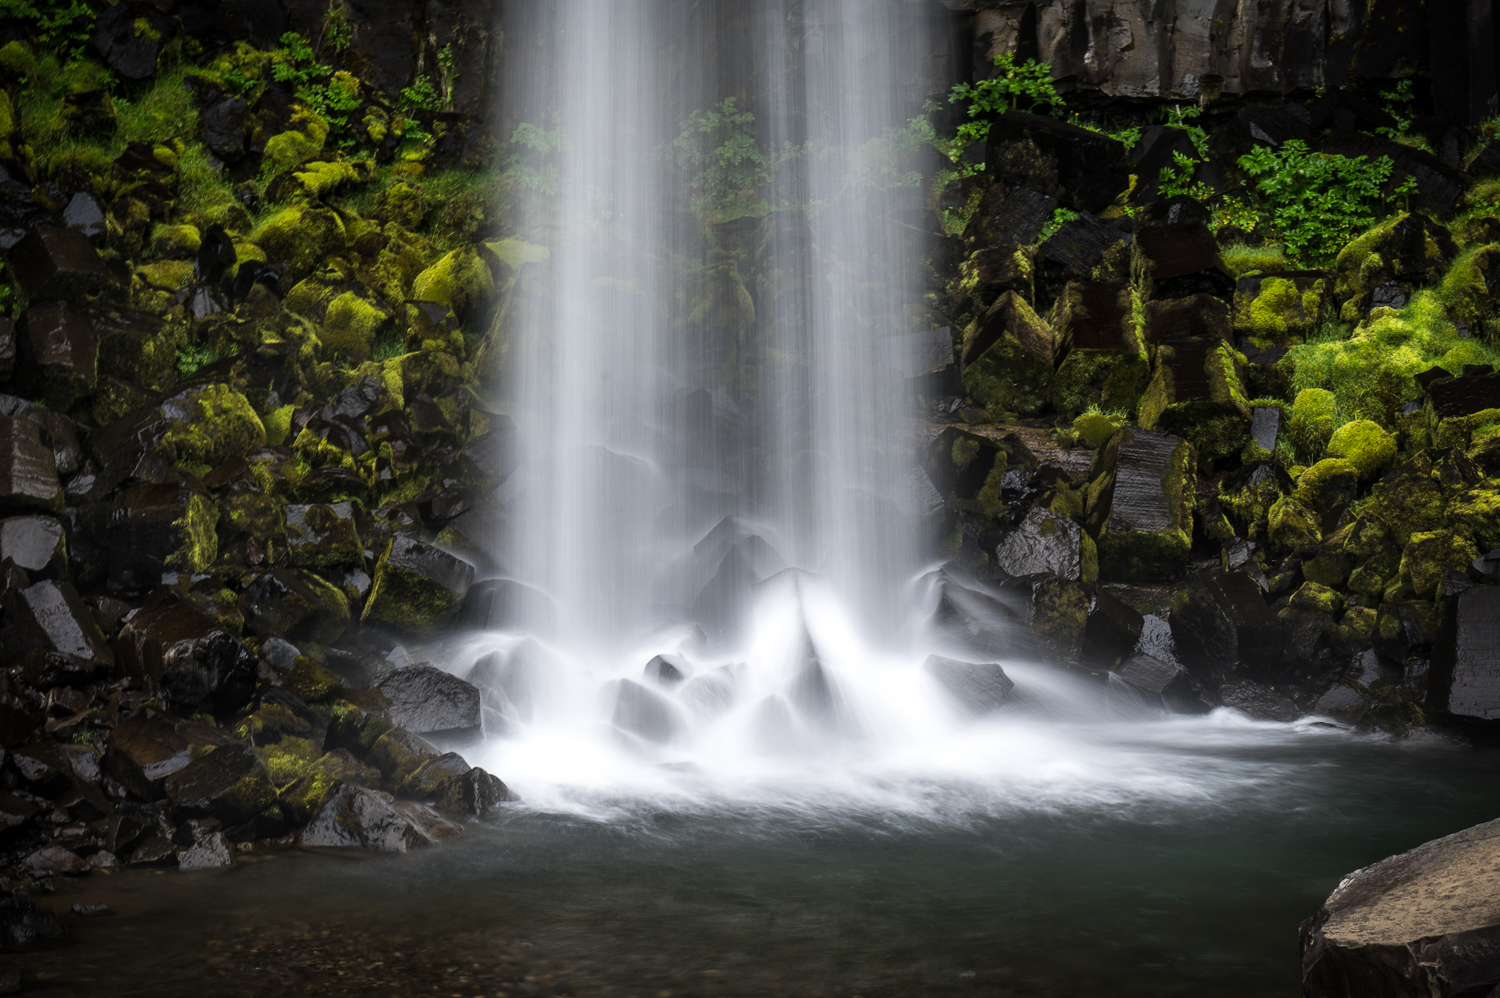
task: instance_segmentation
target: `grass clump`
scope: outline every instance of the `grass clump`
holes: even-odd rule
[[[1228,243],[1221,248],[1221,254],[1227,268],[1234,277],[1238,278],[1259,272],[1273,272],[1287,269],[1287,263],[1281,245],[1273,243],[1253,246],[1242,243]]]

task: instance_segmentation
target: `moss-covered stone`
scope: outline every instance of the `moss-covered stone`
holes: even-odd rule
[[[251,241],[263,248],[269,257],[286,265],[289,273],[283,279],[299,280],[313,270],[324,257],[343,253],[346,248],[346,230],[338,214],[330,209],[310,204],[299,204],[290,206],[264,220],[252,234]]]
[[[1338,624],[1336,633],[1341,643],[1347,648],[1355,649],[1369,646],[1373,638],[1377,624],[1378,614],[1374,608],[1363,606],[1352,606],[1347,608]]]
[[[1332,434],[1337,413],[1337,406],[1334,394],[1326,389],[1310,388],[1298,392],[1293,405],[1288,431],[1295,445],[1304,453],[1318,455],[1323,453]]]
[[[1397,455],[1397,445],[1394,437],[1378,424],[1369,420],[1356,420],[1345,424],[1333,432],[1328,441],[1325,453],[1331,458],[1344,459],[1356,468],[1361,479],[1368,481],[1377,477],[1390,467]]]
[[[321,703],[332,700],[344,687],[339,677],[310,657],[304,655],[298,657],[291,668],[283,675],[283,683],[288,692],[308,703]]]
[[[192,279],[194,266],[192,260],[161,260],[138,267],[137,274],[142,282],[150,288],[166,291],[176,291],[188,285]]]
[[[1044,660],[1061,663],[1077,663],[1081,655],[1083,638],[1092,601],[1086,587],[1079,582],[1053,578],[1048,578],[1033,585],[1030,607],[1030,625],[1037,642],[1038,652]]]
[[[412,286],[412,298],[419,300],[435,302],[448,306],[462,321],[471,320],[492,301],[495,293],[494,279],[489,265],[473,247],[462,247],[451,252],[417,276]]]
[[[1243,357],[1228,343],[1204,338],[1163,343],[1156,349],[1155,372],[1139,404],[1139,423],[1145,429],[1157,429],[1179,436],[1192,444],[1204,471],[1212,468],[1217,462],[1238,457],[1249,439],[1250,409],[1242,384]]]
[[[1469,538],[1449,530],[1413,533],[1402,553],[1397,584],[1402,598],[1435,599],[1445,571],[1452,570],[1462,572],[1480,553]]]
[[[359,172],[349,163],[341,159],[316,159],[287,170],[275,177],[267,187],[267,198],[274,202],[284,201],[299,195],[314,199],[325,199],[346,187],[358,183],[361,178]]]
[[[1328,458],[1307,469],[1297,480],[1294,496],[1321,516],[1354,500],[1358,490],[1359,472],[1354,463],[1342,458]]]
[[[999,421],[1014,415],[1031,415],[1041,410],[1050,400],[1053,374],[1052,331],[1024,299],[1012,291],[998,298],[988,311],[974,322],[965,336],[963,352],[963,384],[970,397],[985,409],[990,418]]]
[[[408,230],[417,230],[427,218],[431,203],[422,187],[402,181],[397,181],[384,186],[376,198],[374,212],[375,217]]]
[[[473,569],[471,565],[410,538],[398,536],[387,545],[376,569],[373,586],[362,616],[363,622],[381,624],[412,632],[430,632],[447,623],[457,611],[472,579]]]
[[[387,312],[351,291],[341,294],[329,303],[319,336],[325,348],[358,362],[369,358],[382,329],[391,319]]]
[[[1440,293],[1450,315],[1455,321],[1469,325],[1472,335],[1484,331],[1492,341],[1500,330],[1500,285],[1500,243],[1462,252],[1443,279]]]
[[[1302,569],[1303,576],[1306,581],[1332,588],[1342,586],[1347,582],[1353,569],[1352,561],[1339,550],[1328,551],[1324,550],[1303,562]]]
[[[213,384],[179,393],[162,406],[170,424],[162,441],[171,448],[179,464],[213,467],[233,457],[241,457],[252,448],[266,444],[266,433],[261,420],[244,396],[223,384]]]
[[[1354,240],[1340,251],[1335,262],[1336,277],[1335,296],[1348,308],[1352,304],[1355,310],[1346,314],[1357,320],[1368,306],[1363,304],[1376,286],[1398,280],[1429,284],[1438,282],[1456,255],[1457,248],[1446,228],[1420,213],[1403,213],[1375,227]]]
[[[1191,445],[1173,435],[1124,427],[1096,457],[1095,467],[1099,472],[1087,489],[1086,528],[1097,540],[1101,581],[1135,582],[1168,579],[1181,570],[1191,549],[1196,482],[1196,460]]]
[[[1336,617],[1344,608],[1344,597],[1335,590],[1312,582],[1306,582],[1291,595],[1288,605],[1296,609],[1314,611]]]
[[[1322,541],[1322,534],[1317,514],[1306,505],[1292,496],[1285,496],[1277,501],[1270,509],[1267,516],[1267,529],[1268,539],[1273,548],[1281,552],[1294,554],[1308,552],[1316,549]]]
[[[152,249],[162,257],[186,259],[194,256],[198,251],[201,244],[201,234],[196,226],[185,224],[157,226],[152,236]]]
[[[1288,346],[1302,342],[1320,329],[1331,315],[1331,275],[1323,271],[1291,271],[1265,274],[1239,279],[1235,294],[1235,334],[1257,346]]]

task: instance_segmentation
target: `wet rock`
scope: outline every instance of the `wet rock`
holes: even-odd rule
[[[1004,538],[996,549],[996,565],[1009,576],[1022,577],[1045,574],[1072,581],[1093,581],[1097,574],[1097,559],[1092,538],[1088,538],[1079,525],[1039,507],[1033,507],[1019,526]]]
[[[684,660],[674,655],[657,655],[648,662],[643,671],[643,675],[646,680],[667,689],[674,688],[683,682],[691,671]]]
[[[318,570],[364,566],[364,547],[355,518],[354,504],[349,501],[325,504],[291,504],[286,507],[286,527],[291,564]]]
[[[42,440],[39,422],[25,413],[18,413],[14,416],[0,416],[0,509],[9,512],[38,510],[58,514],[63,509],[64,495],[57,474],[56,455]]]
[[[1433,415],[1438,419],[1467,416],[1489,409],[1500,408],[1500,373],[1479,376],[1452,378],[1431,383],[1427,388]]]
[[[298,836],[299,844],[305,846],[353,848],[402,853],[431,844],[431,839],[413,819],[375,792],[361,787],[338,784],[332,791],[318,812]]]
[[[62,846],[50,845],[37,850],[26,857],[23,863],[26,869],[42,873],[48,873],[77,875],[89,872],[89,866],[86,860]]]
[[[1251,426],[1251,438],[1258,448],[1267,451],[1274,451],[1280,430],[1282,411],[1279,407],[1269,406],[1252,407]]]
[[[1132,272],[1143,286],[1148,298],[1172,299],[1199,294],[1208,294],[1228,301],[1232,298],[1237,284],[1226,268],[1213,235],[1202,222],[1188,222],[1172,225],[1150,225],[1139,228],[1135,234]]]
[[[1138,421],[1142,428],[1174,434],[1191,444],[1203,468],[1211,469],[1216,462],[1238,458],[1249,436],[1249,414],[1245,399],[1240,356],[1225,341],[1199,338],[1172,341],[1158,345],[1153,376],[1140,403]]]
[[[108,575],[111,586],[123,592],[143,592],[157,587],[166,573],[201,574],[218,558],[217,524],[218,512],[208,495],[180,481],[170,481],[157,484],[141,484],[127,489],[114,500],[108,516]]]
[[[1375,648],[1381,654],[1395,661],[1405,661],[1412,656],[1425,656],[1432,648],[1439,636],[1442,620],[1439,610],[1433,603],[1424,601],[1383,602],[1379,607],[1375,635]],[[1470,605],[1485,606],[1483,598]]]
[[[1150,373],[1134,314],[1129,286],[1118,281],[1069,284],[1048,314],[1060,360],[1054,379],[1052,400],[1060,414],[1070,417],[1084,411],[1091,403],[1103,410],[1133,411]]]
[[[102,663],[113,663],[114,655],[88,608],[70,583],[45,580],[21,589],[11,589],[3,595],[4,623],[0,631],[0,645],[13,660],[30,651],[56,652]]]
[[[1149,703],[1173,710],[1189,710],[1199,706],[1192,680],[1187,670],[1174,661],[1167,661],[1146,653],[1132,655],[1114,674]]]
[[[1186,585],[1174,597],[1170,621],[1172,634],[1180,661],[1205,679],[1224,674],[1238,665],[1261,669],[1273,669],[1280,661],[1283,644],[1282,628],[1275,614],[1266,604],[1259,586],[1245,573],[1212,571],[1192,572]]]
[[[1230,308],[1223,300],[1212,295],[1200,293],[1181,298],[1148,301],[1145,306],[1144,332],[1147,343],[1156,344],[1185,339],[1199,338],[1215,341],[1232,342],[1233,336],[1230,320]]]
[[[162,48],[175,32],[176,22],[152,4],[144,2],[125,2],[109,8],[98,17],[91,43],[107,66],[124,80],[131,81],[145,80],[154,75]]]
[[[18,326],[18,334],[15,379],[18,390],[29,397],[40,400],[53,409],[65,411],[91,394],[97,382],[98,342],[93,325],[88,316],[60,302],[31,305],[24,313]]]
[[[1018,598],[1008,603],[1001,600],[1001,594],[984,588],[979,583],[962,578],[946,569],[925,578],[933,610],[929,619],[931,626],[957,647],[979,656],[1001,658],[1026,653],[1029,635],[1023,623],[1028,611]]]
[[[962,377],[964,388],[994,418],[1004,418],[1006,413],[1033,414],[1049,402],[1053,370],[1052,332],[1022,297],[1011,291],[1000,296],[981,318],[976,320],[965,337],[962,356]]]
[[[1069,280],[1117,280],[1125,276],[1128,267],[1130,236],[1086,212],[1060,226],[1037,250],[1037,290],[1039,307],[1055,299],[1058,292]]]
[[[52,910],[38,906],[24,891],[0,891],[0,949],[12,951],[31,945],[39,939],[57,938],[63,935],[63,927]]]
[[[36,816],[41,810],[41,804],[7,793],[0,793],[0,832],[23,826]]]
[[[419,664],[393,670],[378,678],[373,686],[389,700],[389,716],[394,723],[414,733],[454,737],[476,736],[480,734],[480,692],[474,685],[429,664]]]
[[[221,225],[214,223],[202,233],[196,254],[193,274],[195,283],[210,286],[217,286],[225,275],[238,262],[234,244]]]
[[[113,730],[104,759],[104,770],[141,801],[159,799],[164,795],[163,780],[189,764],[191,742],[182,725],[158,714],[141,714],[124,720]]]
[[[1090,487],[1085,523],[1098,545],[1100,578],[1107,581],[1145,581],[1169,577],[1183,566],[1191,546],[1192,513],[1191,504],[1195,486],[1194,459],[1191,445],[1170,434],[1126,427],[1116,433],[1095,460],[1099,471]]]
[[[509,788],[497,777],[475,766],[460,778],[464,809],[469,814],[476,817],[483,817],[498,810],[503,804],[519,801],[520,797]]]
[[[19,240],[11,250],[12,270],[17,289],[27,303],[49,301],[82,303],[89,296],[107,289],[113,284],[113,279],[98,253],[85,235],[75,229],[43,225],[32,230]]]
[[[224,97],[215,101],[200,112],[199,121],[204,142],[215,155],[226,162],[234,162],[243,157],[247,147],[245,126],[248,107],[244,100],[238,97]]]
[[[76,230],[92,240],[106,232],[106,220],[105,215],[96,198],[87,192],[79,192],[74,194],[62,212],[62,221],[65,226]]]
[[[1296,103],[1279,106],[1249,106],[1240,108],[1232,119],[1213,132],[1209,141],[1210,148],[1222,161],[1236,164],[1239,158],[1259,146],[1280,147],[1289,141],[1311,142],[1314,138],[1307,110]]]
[[[664,744],[671,741],[681,730],[683,723],[671,703],[659,694],[631,680],[620,680],[616,692],[612,723],[618,728],[651,742]]]
[[[1102,134],[1064,123],[1053,118],[1011,111],[993,120],[986,147],[986,175],[1006,184],[1028,187],[1080,212],[1097,213],[1107,207],[1128,184],[1128,171],[1123,144]]]
[[[1349,874],[1301,929],[1303,993],[1311,998],[1407,998],[1488,994],[1500,980],[1500,958],[1493,943],[1500,933],[1500,884],[1492,874],[1500,858],[1500,823],[1499,819],[1438,839]]]
[[[539,633],[549,632],[555,623],[556,607],[551,598],[540,591],[513,580],[501,579],[489,579],[471,585],[465,599],[461,618],[463,625],[479,629],[496,630],[521,629]]]
[[[966,711],[975,715],[983,715],[1000,709],[1010,700],[1015,686],[999,664],[963,662],[937,655],[929,655],[922,668]]]
[[[1461,717],[1489,720],[1500,719],[1500,587],[1482,586],[1468,590],[1458,597],[1451,612],[1452,619],[1447,628],[1433,662],[1434,681],[1429,692],[1429,705]]]
[[[1335,299],[1341,303],[1340,319],[1356,321],[1366,316],[1375,287],[1393,282],[1409,284],[1434,283],[1440,280],[1458,253],[1458,248],[1447,228],[1421,213],[1407,213],[1381,224],[1352,241],[1339,252],[1335,262]]]
[[[330,608],[325,600],[335,599],[327,590],[332,587],[317,588],[310,584],[308,574],[285,569],[274,569],[254,576],[245,586],[239,601],[247,632],[258,637],[270,636],[329,640],[330,633],[335,639],[348,622],[347,604],[342,607],[342,618],[338,607]]]
[[[228,825],[238,824],[253,817],[275,802],[276,794],[265,765],[258,754],[249,746],[230,744],[214,749],[165,778],[164,787],[168,800],[180,811],[193,815],[213,817]]]
[[[65,573],[67,568],[67,552],[65,535],[62,524],[54,518],[37,516],[23,516],[0,520],[0,562],[7,559],[34,577],[57,578]]]
[[[1246,679],[1225,683],[1220,689],[1219,696],[1222,706],[1236,710],[1254,719],[1282,722],[1290,722],[1302,716],[1302,712],[1295,703],[1271,686]]]
[[[393,787],[399,787],[428,760],[442,756],[442,752],[424,739],[401,728],[392,728],[379,735],[369,748],[368,761],[379,769],[388,784]]]
[[[234,866],[234,847],[221,831],[212,831],[202,836],[190,847],[179,854],[178,869],[184,871],[227,868]]]
[[[1024,246],[1030,244],[1050,220],[1058,204],[1057,199],[1024,186],[1007,187],[1001,183],[987,189],[964,232],[965,241],[977,249]]]
[[[1011,291],[1027,302],[1034,301],[1034,263],[1027,250],[1012,245],[978,250],[960,264],[957,275],[948,287],[950,310],[955,314],[961,314],[973,308],[976,300],[981,307],[988,308],[1000,297]]]
[[[1347,686],[1336,684],[1323,694],[1313,706],[1311,713],[1352,724],[1358,722],[1368,709],[1369,703],[1359,692]]]
[[[187,602],[163,604],[136,612],[114,642],[121,670],[153,689],[159,688],[171,704],[183,709],[208,705],[217,714],[230,714],[246,703],[254,690],[258,672],[257,661],[234,634]]]
[[[1140,612],[1106,591],[1097,589],[1093,596],[1082,638],[1081,657],[1085,665],[1109,669],[1113,669],[1132,654],[1140,639],[1144,624],[1144,617]]]
[[[363,612],[362,621],[414,632],[430,631],[448,622],[458,611],[471,583],[474,571],[471,564],[408,536],[402,535],[392,539],[376,568],[373,587]]]

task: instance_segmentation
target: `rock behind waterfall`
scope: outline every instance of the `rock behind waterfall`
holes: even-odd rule
[[[1408,852],[1381,861],[1347,876],[1301,931],[1304,994],[1313,998],[1450,998],[1491,995],[1500,983],[1500,819],[1423,844]]]
[[[428,664],[417,664],[389,672],[376,681],[375,687],[390,701],[389,715],[395,724],[417,734],[439,734],[455,737],[477,736],[480,731],[480,693],[474,685]]]

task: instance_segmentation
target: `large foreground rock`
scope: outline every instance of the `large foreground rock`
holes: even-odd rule
[[[390,701],[389,715],[395,724],[417,734],[437,734],[449,736],[479,735],[481,699],[478,688],[464,680],[426,663],[393,670],[378,679],[374,686]]]
[[[1441,838],[1358,871],[1345,878],[1301,931],[1304,994],[1313,998],[1443,998],[1491,995],[1500,980],[1500,823],[1496,820]]]

